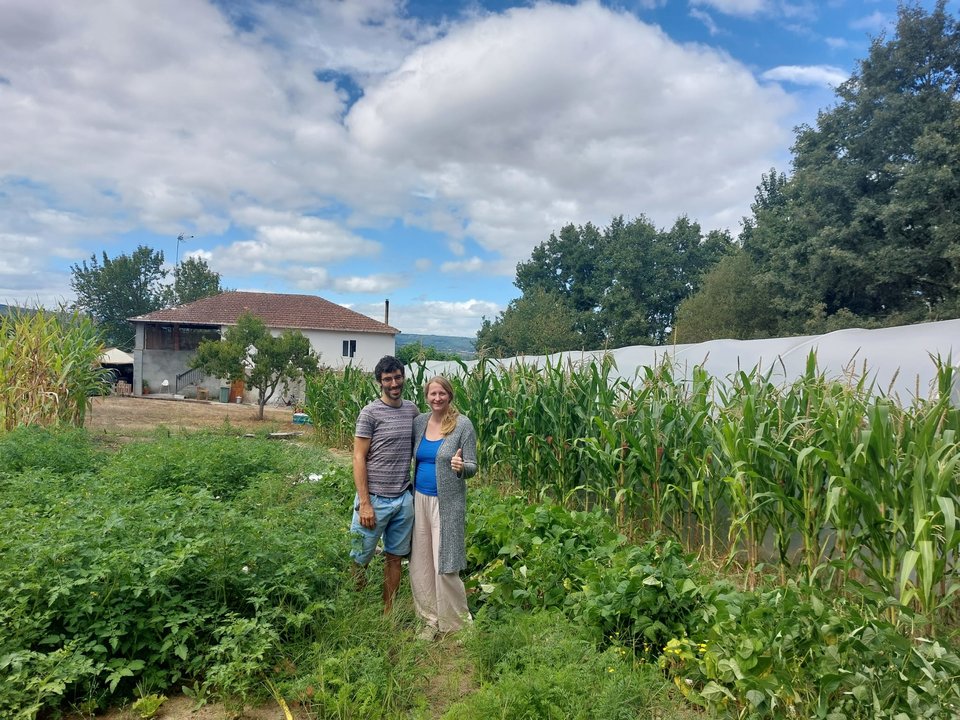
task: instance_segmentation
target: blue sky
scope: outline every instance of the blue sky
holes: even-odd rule
[[[0,303],[52,306],[72,300],[69,267],[104,251],[112,257],[143,244],[163,251],[171,268],[181,233],[180,257],[202,255],[232,289],[316,294],[382,320],[384,299],[391,300],[390,322],[404,332],[470,336],[519,294],[512,284],[516,264],[567,222],[606,225],[614,215],[646,216],[663,227],[685,213],[705,229],[726,228],[736,235],[762,173],[774,166],[788,172],[793,129],[833,103],[833,90],[867,54],[871,37],[893,28],[897,3],[887,0],[644,0],[580,3],[395,0],[166,0],[162,4],[119,0],[3,0],[0,11]]]

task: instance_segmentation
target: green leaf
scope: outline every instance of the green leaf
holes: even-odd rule
[[[751,689],[746,692],[746,698],[749,703],[756,708],[760,708],[766,701],[766,696],[762,691]]]

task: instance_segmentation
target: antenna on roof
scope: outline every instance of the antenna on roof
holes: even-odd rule
[[[384,324],[389,325],[389,299],[385,299],[384,316]]]
[[[176,283],[178,279],[179,261],[179,254],[180,244],[194,237],[194,235],[186,236],[182,233],[177,236],[176,254],[176,258],[174,270],[174,275],[175,287],[176,289]]]

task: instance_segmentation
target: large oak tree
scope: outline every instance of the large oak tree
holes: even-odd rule
[[[838,104],[819,113],[815,127],[800,126],[794,147],[793,173],[772,204],[754,207],[754,215],[740,239],[758,268],[758,278],[781,312],[780,332],[811,330],[810,321],[842,314],[855,324],[881,321],[901,323],[937,318],[954,306],[960,290],[960,29],[940,0],[929,14],[918,6],[900,6],[895,36],[877,38],[851,78],[837,89]]]

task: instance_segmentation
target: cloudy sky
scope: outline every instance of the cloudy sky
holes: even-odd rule
[[[232,289],[316,294],[382,320],[383,301],[391,299],[391,323],[405,332],[473,336],[484,316],[492,318],[519,294],[512,282],[516,265],[560,226],[644,215],[664,227],[684,213],[707,229],[728,228],[735,236],[763,171],[788,168],[794,128],[834,102],[832,91],[867,54],[870,38],[893,27],[895,0],[622,0],[618,2],[543,2],[403,0],[1,0],[0,25],[0,303],[51,306],[72,300],[70,266],[106,251],[111,258],[143,244],[163,251],[170,267],[178,256],[200,255]]]

